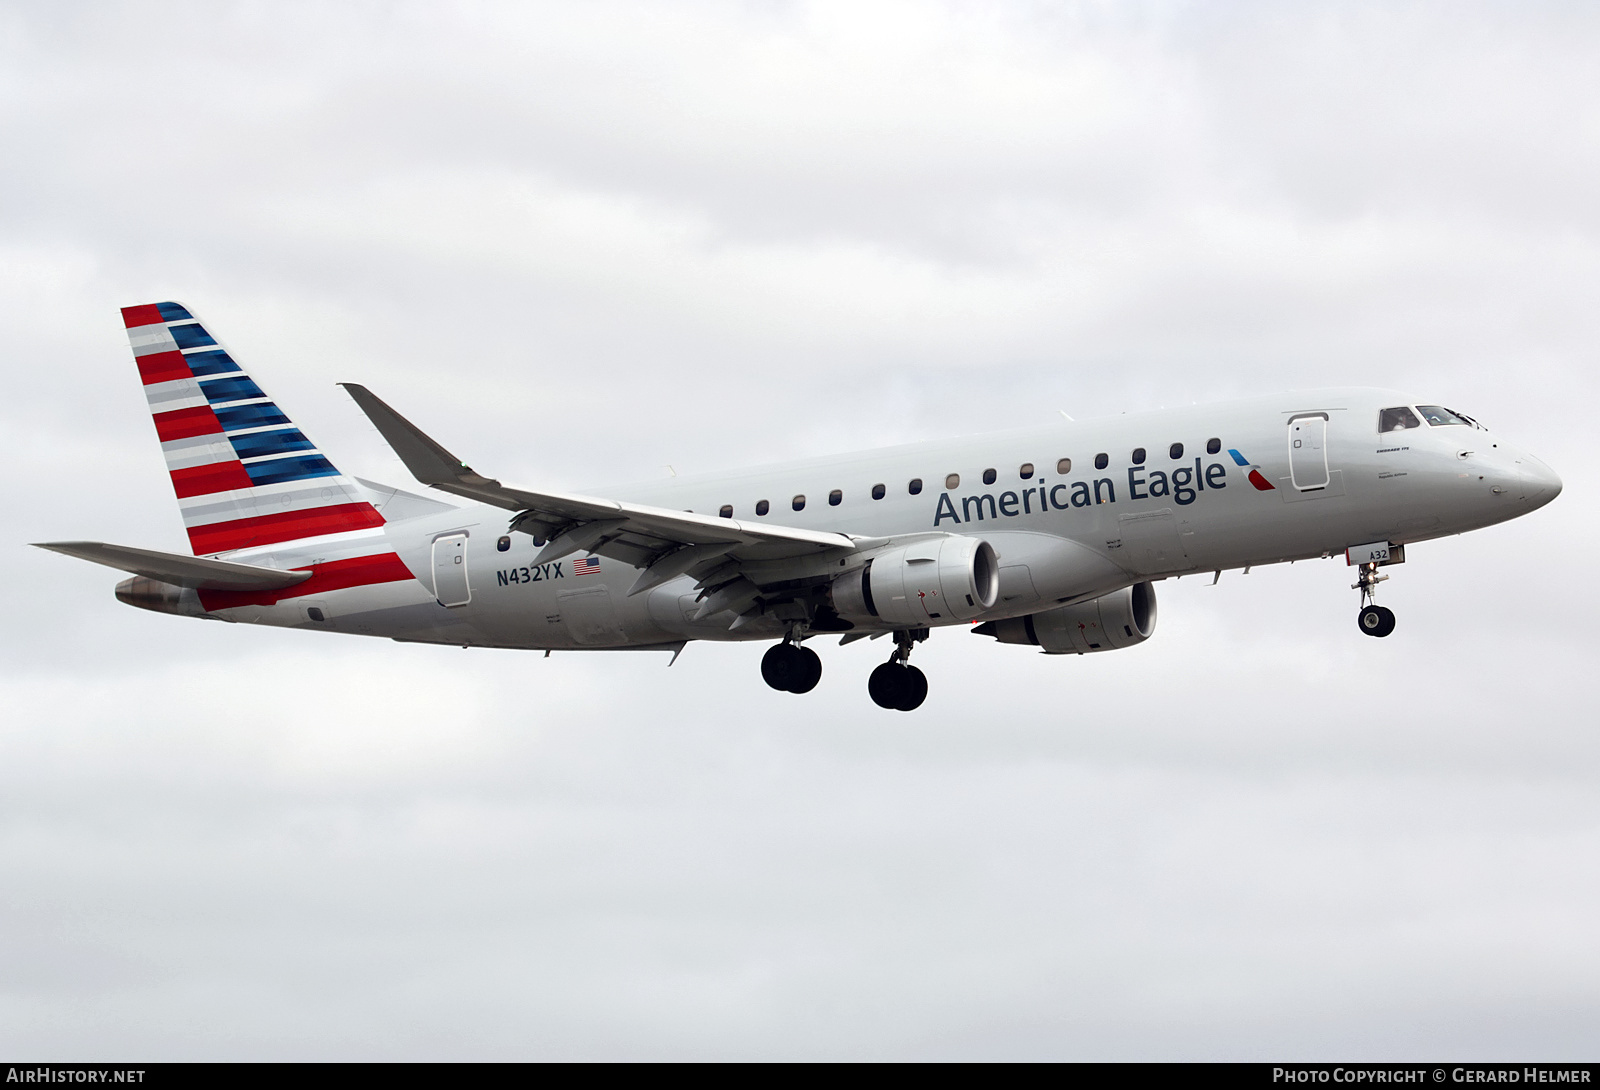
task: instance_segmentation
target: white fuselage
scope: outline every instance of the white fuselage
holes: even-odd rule
[[[1392,390],[1338,389],[1286,394],[881,449],[784,465],[588,490],[591,495],[710,515],[872,538],[948,532],[983,538],[994,548],[1000,565],[1000,597],[980,619],[1013,618],[1174,575],[1325,556],[1368,542],[1409,543],[1484,527],[1525,513],[1553,499],[1561,484],[1549,467],[1476,426],[1458,424],[1379,432],[1380,410],[1417,402]],[[222,619],[461,645],[543,649],[663,647],[694,639],[775,639],[791,624],[777,615],[730,629],[727,614],[695,619],[697,590],[688,575],[629,597],[640,571],[619,560],[575,555],[543,566],[532,563],[540,548],[528,534],[509,532],[507,511],[482,505],[453,506],[383,489],[370,496],[387,523],[372,530],[233,554],[228,559],[288,569],[322,562],[380,534],[416,578],[209,610]],[[816,580],[846,563],[829,557],[798,574]]]

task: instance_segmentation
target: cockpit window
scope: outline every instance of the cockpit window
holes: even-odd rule
[[[1421,426],[1421,422],[1408,406],[1382,409],[1380,413],[1379,432],[1384,433],[1416,428]]]
[[[1433,405],[1420,405],[1418,410],[1429,425],[1436,426],[1457,425],[1470,426],[1469,420],[1441,406]]]

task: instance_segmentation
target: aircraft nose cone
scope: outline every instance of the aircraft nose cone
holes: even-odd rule
[[[1535,458],[1524,456],[1519,463],[1519,470],[1524,482],[1524,498],[1530,505],[1541,506],[1550,502],[1562,491],[1563,484],[1558,475],[1547,465]]]

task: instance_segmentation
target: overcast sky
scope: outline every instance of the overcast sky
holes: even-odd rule
[[[1600,1033],[1600,723],[1594,696],[1600,307],[1600,8],[1587,4],[193,4],[0,6],[0,301],[8,606],[0,702],[0,1053],[32,1059],[888,1058],[1593,1059]],[[932,694],[913,716],[879,711],[864,692],[881,643],[823,648],[824,682],[805,698],[771,692],[758,678],[759,646],[691,646],[669,671],[664,654],[472,652],[194,622],[127,609],[111,597],[115,574],[23,544],[85,538],[182,551],[187,548],[116,308],[168,298],[188,303],[345,471],[404,485],[407,474],[334,382],[364,382],[481,470],[519,484],[569,489],[914,440],[1306,386],[1385,384],[1471,413],[1563,474],[1561,499],[1522,521],[1412,548],[1381,596],[1400,619],[1387,641],[1359,635],[1350,572],[1334,560],[1162,583],[1157,636],[1128,651],[1055,659],[945,629],[917,651]]]

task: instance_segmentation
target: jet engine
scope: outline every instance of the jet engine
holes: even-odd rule
[[[1144,582],[1088,601],[1026,616],[984,623],[972,629],[976,634],[994,636],[999,642],[1039,646],[1048,654],[1087,653],[1131,646],[1142,642],[1153,634],[1156,621],[1156,598],[1152,583]]]
[[[874,556],[864,567],[837,578],[831,585],[832,606],[843,617],[862,622],[917,627],[971,620],[996,604],[999,587],[998,564],[994,550],[986,541],[953,534],[926,537]]]

